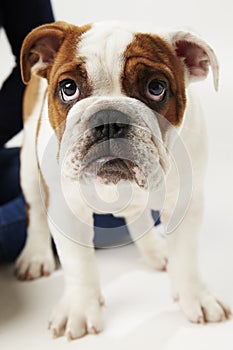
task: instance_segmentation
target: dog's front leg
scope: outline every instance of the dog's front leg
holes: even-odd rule
[[[202,218],[203,206],[202,193],[195,191],[186,215],[180,225],[171,233],[167,237],[169,262],[168,265],[168,271],[170,274],[172,281],[174,299],[179,301],[181,308],[189,320],[196,323],[213,322],[217,322],[222,321],[229,317],[231,311],[210,293],[205,285],[201,280],[198,269],[198,239]]]
[[[64,333],[69,340],[81,337],[87,333],[97,333],[101,331],[103,327],[101,312],[101,307],[102,301],[100,291],[96,262],[93,245],[93,225],[91,212],[85,218],[86,224],[79,222],[71,212],[62,206],[61,201],[59,205],[59,210],[56,204],[56,208],[59,212],[55,213],[56,219],[55,221],[53,213],[49,212],[49,224],[53,237],[55,241],[59,257],[63,268],[65,280],[65,289],[64,294],[54,311],[51,318],[49,326],[54,337],[61,335]]]

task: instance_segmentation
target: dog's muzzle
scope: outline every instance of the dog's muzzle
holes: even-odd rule
[[[158,148],[152,137],[152,130],[144,123],[145,113],[151,112],[146,109],[145,112],[141,109],[136,108],[130,104],[119,104],[115,108],[110,106],[106,108],[96,110],[89,114],[87,109],[87,116],[83,115],[83,128],[79,136],[66,152],[63,163],[63,174],[73,180],[89,182],[97,181],[106,184],[116,184],[122,181],[135,182],[140,188],[148,188],[151,184],[157,186],[161,181],[162,175]],[[155,116],[151,115],[153,125]],[[129,112],[124,113],[124,109]]]
[[[90,117],[89,122],[89,126],[93,139],[93,143],[88,151],[92,158],[87,168],[92,173],[94,168],[97,176],[103,179],[107,182],[117,183],[121,180],[128,180],[132,181],[134,177],[134,173],[135,163],[133,162],[129,144],[127,140],[131,129],[132,121],[130,117],[120,111],[113,109],[105,109],[97,112]]]

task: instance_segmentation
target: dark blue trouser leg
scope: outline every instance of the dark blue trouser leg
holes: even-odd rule
[[[24,245],[26,238],[26,224],[25,203],[21,191],[19,181],[19,148],[12,148],[6,149],[0,149],[0,261],[13,261],[18,256]]]
[[[12,200],[1,206],[0,207],[0,262],[9,262],[14,261],[21,251],[25,243],[26,239],[26,222],[25,205],[22,195]]]

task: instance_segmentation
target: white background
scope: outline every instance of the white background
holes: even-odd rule
[[[106,325],[104,333],[97,337],[89,336],[68,345],[64,339],[51,340],[46,328],[46,322],[50,312],[62,291],[62,272],[58,271],[50,278],[30,283],[16,282],[12,275],[13,266],[0,267],[0,348],[5,350],[22,349],[75,349],[116,349],[155,349],[162,350],[187,349],[216,350],[220,348],[227,350],[233,348],[233,321],[218,325],[199,326],[188,323],[177,307],[173,305],[169,295],[169,281],[167,275],[153,272],[143,265],[134,247],[130,246],[110,251],[97,251],[103,288],[107,304],[105,313]],[[64,20],[77,24],[103,20],[117,19],[127,21],[151,22],[160,27],[191,27],[214,47],[220,63],[220,85],[218,94],[214,91],[211,75],[205,82],[197,83],[195,89],[201,97],[206,116],[209,138],[209,161],[206,182],[206,207],[204,223],[200,241],[200,262],[203,274],[210,287],[233,307],[233,181],[233,115],[232,111],[233,91],[233,0],[224,0],[217,2],[206,0],[196,0],[191,2],[183,0],[170,1],[142,0],[144,1],[122,0],[113,1],[107,0],[65,0],[53,0],[54,10],[57,19]],[[0,34],[0,84],[9,72],[14,62],[10,52],[9,47],[3,32]]]

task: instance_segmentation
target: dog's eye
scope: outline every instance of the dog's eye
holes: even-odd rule
[[[76,81],[74,81],[70,79],[65,79],[67,80],[64,80],[59,83],[61,94],[63,101],[68,102],[73,100],[79,98],[80,94],[80,92],[75,82]]]
[[[148,83],[147,88],[146,94],[148,98],[156,102],[159,102],[163,100],[165,96],[166,92],[166,83],[162,81],[155,79],[153,80],[152,80]]]

